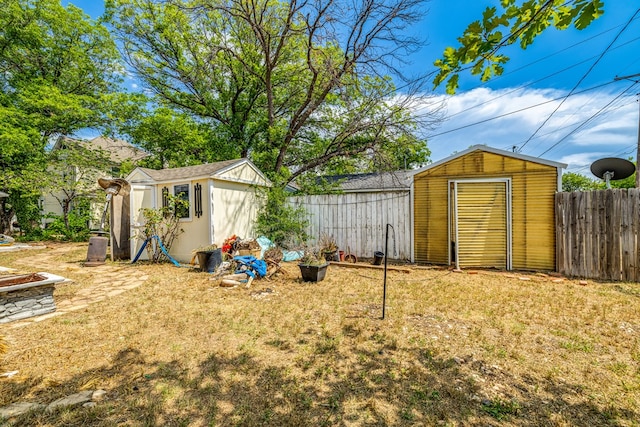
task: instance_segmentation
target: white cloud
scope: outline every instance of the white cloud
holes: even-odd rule
[[[626,157],[637,141],[638,123],[638,108],[635,95],[625,95],[616,100],[619,92],[603,90],[586,92],[569,97],[561,105],[561,99],[567,93],[554,89],[505,89],[495,90],[482,88],[448,97],[439,96],[446,101],[447,117],[440,126],[428,134],[428,143],[432,153],[432,159],[436,161],[476,144],[484,144],[497,148],[509,150],[514,146],[522,147],[521,153],[569,163],[569,170],[581,168],[600,157]]]

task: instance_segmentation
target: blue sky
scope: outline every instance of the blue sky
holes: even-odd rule
[[[585,30],[546,31],[525,52],[514,46],[504,52],[511,57],[503,76],[482,85],[478,78],[463,74],[457,95],[447,96],[441,88],[434,91],[430,102],[443,103],[446,112],[444,121],[434,129],[424,130],[434,162],[476,144],[484,144],[507,150],[518,147],[521,153],[569,164],[568,170],[588,174],[590,162],[603,157],[635,157],[638,134],[639,110],[637,99],[640,88],[632,79],[615,81],[616,77],[627,76],[640,73],[640,13],[629,23],[639,6],[634,0],[605,0],[605,14]],[[485,7],[499,4],[498,0],[432,0],[425,3],[426,17],[410,31],[427,42],[411,59],[411,70],[433,71],[433,63],[447,46],[454,45],[466,26],[472,21],[480,18]],[[103,12],[103,0],[63,0],[62,4],[73,3],[94,18]]]

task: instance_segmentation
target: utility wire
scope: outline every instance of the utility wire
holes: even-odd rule
[[[617,34],[609,45],[605,49],[598,58],[592,65],[586,73],[585,73],[571,90],[558,105],[554,110],[543,122],[522,146],[520,146],[518,151],[522,150],[540,130],[551,119],[564,103],[575,91],[591,72],[618,39],[622,34],[628,27],[635,18],[640,11],[638,8],[632,17]]]
[[[560,100],[570,95],[565,95],[565,96],[560,97],[549,100],[506,113],[496,116],[485,119],[452,129],[441,132],[435,134],[429,135],[431,138],[439,136],[477,125],[482,124],[498,119],[544,105]],[[618,82],[612,81],[585,89],[581,91],[575,92],[571,95],[577,95],[601,88]]]
[[[539,155],[538,157],[542,156],[554,148],[558,145],[563,141],[583,127],[589,122],[597,116],[605,109],[636,85],[636,83],[633,83],[624,91],[618,95],[603,107],[574,129],[546,150]]]

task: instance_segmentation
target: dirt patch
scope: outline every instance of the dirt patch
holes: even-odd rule
[[[12,277],[4,278],[0,278],[0,288],[5,287],[23,284],[41,281],[46,280],[46,277],[43,276],[36,273],[32,273],[32,274],[16,276]]]

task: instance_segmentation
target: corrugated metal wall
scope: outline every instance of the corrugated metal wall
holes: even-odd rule
[[[512,269],[555,270],[554,196],[557,188],[557,169],[551,166],[483,151],[473,152],[417,174],[414,179],[415,221],[414,226],[415,258],[417,262],[444,264],[448,263],[450,243],[448,237],[448,180],[483,178],[510,178],[512,191]]]
[[[294,205],[304,207],[309,215],[309,226],[308,233],[313,239],[317,239],[323,232],[334,236],[340,249],[346,251],[348,247],[359,258],[373,258],[375,250],[384,252],[385,243],[386,223],[391,224],[395,230],[395,252],[394,248],[393,231],[390,230],[388,255],[390,259],[410,260],[411,256],[411,203],[409,191],[394,192],[347,193],[336,195],[317,195],[292,197],[288,200]]]
[[[462,182],[457,185],[457,210],[456,214],[457,224],[457,237],[456,244],[459,267],[493,267],[503,269],[507,268],[507,182]]]

